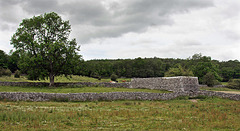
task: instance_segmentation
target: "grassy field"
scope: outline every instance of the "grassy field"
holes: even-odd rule
[[[221,84],[227,86],[228,84],[228,82],[221,82]]]
[[[108,79],[102,79],[100,80],[93,78],[82,76],[72,75],[70,78],[70,76],[67,78],[63,76],[59,76],[55,77],[55,82],[109,82],[112,80]],[[30,80],[28,80],[26,76],[22,76],[19,78],[14,78],[13,74],[11,77],[7,76],[0,77],[0,81],[7,82],[49,82],[49,79],[41,80],[34,81]],[[120,79],[116,79],[120,82],[124,81],[128,82],[132,79],[126,78],[118,78]]]
[[[104,92],[144,92],[161,93],[169,93],[169,91],[159,90],[141,89],[135,89],[123,88],[119,88],[101,87],[77,87],[73,88],[69,87],[57,87],[53,88],[45,87],[25,87],[7,86],[0,86],[0,92],[36,92],[53,93],[84,93],[93,92],[97,93]]]
[[[235,101],[226,99],[214,98],[188,99],[185,97],[179,99],[164,101],[118,101],[106,102],[104,101],[98,102],[26,102],[20,101],[16,102],[4,101],[0,101],[0,130],[240,130],[240,101]],[[111,88],[105,87],[60,87],[56,88],[42,87],[28,87],[0,86],[0,92],[36,92],[59,93],[70,93],[93,92],[99,93],[102,92],[143,92],[166,93],[167,91],[152,90],[144,89]],[[56,82],[106,82],[111,81],[108,79],[103,79],[100,81],[96,79],[92,78],[78,76],[74,76],[70,79],[63,77],[57,77]],[[14,81],[25,82],[30,81],[23,77],[18,79],[13,77],[0,77],[0,81]],[[226,88],[215,88],[201,87],[201,90],[224,91],[240,91]],[[39,81],[42,82],[49,82],[48,81]],[[130,81],[130,78],[125,80]]]
[[[240,130],[240,101],[234,101],[225,99],[213,98],[208,98],[204,99],[181,100],[159,101],[124,101],[102,102],[66,102],[68,103],[60,102],[12,102],[0,101],[0,128],[3,130],[89,130],[93,129],[104,130]]]

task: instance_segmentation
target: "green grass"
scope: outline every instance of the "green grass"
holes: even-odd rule
[[[200,87],[200,90],[204,90],[215,91],[231,91],[240,92],[240,90],[233,89],[221,87]]]
[[[109,82],[112,80],[108,79],[102,79],[100,80],[93,78],[82,76],[72,75],[67,78],[64,76],[59,76],[55,77],[55,82]],[[19,78],[14,78],[13,74],[11,77],[5,76],[0,77],[0,81],[7,82],[49,82],[49,79],[42,80],[36,81],[28,80],[26,76],[22,76]],[[128,82],[132,79],[126,78],[118,78],[120,79],[116,79],[120,82],[122,82],[124,80]]]
[[[240,101],[235,101],[226,99],[198,97],[202,99],[194,99],[188,100],[187,98],[164,101],[128,101],[98,102],[26,102],[22,101],[18,102],[0,101],[0,129],[3,130],[240,130]],[[54,88],[44,87],[24,87],[4,86],[0,86],[0,92],[35,92],[58,93],[71,93],[94,92],[98,93],[103,92],[143,92],[166,93],[169,91],[164,91],[144,89],[111,88],[105,87],[58,87]],[[111,79],[103,79],[100,81],[93,78],[78,76],[72,76],[72,78],[68,79],[64,77],[57,77],[54,82],[107,82]],[[0,81],[8,81],[29,82],[26,77],[16,78],[12,77],[0,77]],[[216,88],[202,87],[201,90],[224,91],[240,91],[226,88]],[[48,82],[48,80],[44,81],[43,80],[39,82]],[[125,80],[130,81],[130,78]]]
[[[228,84],[228,82],[221,82],[221,84],[227,86]]]
[[[4,76],[0,77],[0,81],[3,82],[33,82],[29,80],[26,80],[28,79],[24,76],[19,77],[21,78],[14,78],[13,74],[11,77],[7,76]]]
[[[67,87],[56,87],[52,88],[46,87],[26,87],[8,86],[0,86],[0,92],[36,92],[53,93],[84,93],[93,92],[97,93],[106,92],[143,92],[160,93],[170,93],[169,91],[159,90],[142,89],[138,89],[120,88],[102,87],[73,87],[75,88]]]
[[[0,126],[1,130],[240,130],[240,101],[236,101],[217,98],[205,98],[207,99],[190,100],[151,101],[124,101],[102,102],[22,102],[12,102],[0,101]]]

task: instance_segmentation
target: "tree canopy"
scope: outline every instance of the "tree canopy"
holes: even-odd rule
[[[0,68],[7,68],[8,58],[8,56],[4,51],[0,50]]]
[[[71,27],[68,21],[63,21],[61,17],[57,13],[51,12],[53,13],[48,13],[28,19],[24,19],[21,23],[15,34],[12,36],[11,43],[19,54],[20,59],[18,63],[18,67],[20,68],[22,72],[26,72],[29,75],[30,79],[38,79],[50,78],[50,86],[54,84],[54,77],[62,74],[67,75],[72,74],[73,70],[75,69],[75,65],[78,64],[82,57],[76,52],[81,48],[77,44],[75,39],[69,40],[69,36],[71,31]]]
[[[166,72],[165,73],[165,77],[181,76],[194,76],[192,71],[188,69],[183,68],[182,66],[178,64],[177,67],[173,68],[171,68]]]

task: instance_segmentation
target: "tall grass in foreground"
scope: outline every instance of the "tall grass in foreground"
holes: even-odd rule
[[[103,102],[70,102],[66,103],[62,102],[8,102],[0,101],[0,128],[4,130],[28,130],[26,129],[35,130],[81,130],[99,129],[108,130],[106,129],[115,130],[129,130],[133,129],[138,130],[202,130],[240,130],[240,101],[235,101],[216,98],[206,98],[208,99],[196,100],[182,100],[160,101],[125,101]]]

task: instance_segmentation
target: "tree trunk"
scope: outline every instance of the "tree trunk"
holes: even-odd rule
[[[48,86],[54,86],[54,76],[51,72],[49,76],[50,80],[50,85]]]

